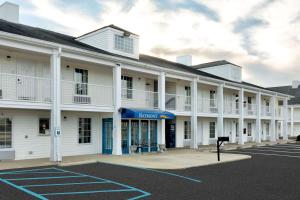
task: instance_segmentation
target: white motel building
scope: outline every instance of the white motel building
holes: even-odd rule
[[[229,136],[231,143],[243,144],[249,142],[275,141],[281,137],[288,140],[288,110],[287,103],[292,96],[242,81],[242,67],[224,60],[191,66],[191,56],[180,56],[175,62],[139,53],[139,35],[113,25],[106,26],[78,37],[66,35],[51,31],[25,25],[18,23],[19,9],[18,5],[6,2],[0,8],[0,159],[23,159],[48,158],[52,161],[61,161],[64,156],[95,154],[110,154],[119,155],[131,153],[131,147],[137,147],[138,151],[147,152],[158,151],[159,147],[174,148],[182,147],[195,149],[203,145],[215,144],[218,136]]]

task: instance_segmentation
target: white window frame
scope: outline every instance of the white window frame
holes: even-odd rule
[[[74,71],[74,81],[75,83],[74,88],[75,92],[74,92],[76,96],[87,96],[88,94],[88,71],[87,69],[75,68]],[[77,78],[76,73],[79,73],[75,71],[79,70],[83,72],[86,72],[86,82],[83,82],[81,79],[80,81],[76,80]],[[78,92],[80,89],[80,87],[83,92],[79,93]],[[81,75],[84,76],[84,73]]]
[[[215,139],[216,137],[216,122],[212,121],[210,122],[209,123],[209,138],[211,139]],[[211,128],[212,128],[211,124],[214,124],[214,137],[211,137]]]
[[[190,140],[191,138],[191,121],[184,121],[184,140]]]
[[[4,142],[7,143],[6,136],[8,132],[9,134],[9,132],[5,130],[7,129],[6,124],[7,120],[10,120],[10,127],[11,125],[10,130],[11,138],[10,142],[10,146],[0,146],[0,150],[6,149],[10,149],[13,148],[13,125],[12,118],[8,117],[3,116],[5,117],[0,117],[0,119],[5,119],[5,123],[3,124],[5,128],[4,132],[3,132],[5,136],[5,138]]]
[[[247,135],[248,137],[252,137],[252,123],[248,122],[250,123],[247,123]]]
[[[117,34],[115,34],[114,37],[114,48],[115,50],[130,54],[134,54],[134,42],[133,38],[132,38]]]
[[[121,93],[122,99],[133,99],[133,77],[125,75],[122,75],[121,77],[122,91]]]
[[[83,145],[93,144],[92,143],[92,118],[88,117],[79,117],[78,120],[78,144]],[[84,119],[89,119],[90,123],[90,131],[89,129],[90,135],[89,134],[90,139],[89,142],[84,142],[84,138],[87,136],[84,136],[84,132],[87,131],[83,129],[83,137],[80,136],[80,131],[79,133],[80,125],[81,125],[80,122],[81,119],[86,120]],[[81,143],[80,141],[81,137],[83,139]]]

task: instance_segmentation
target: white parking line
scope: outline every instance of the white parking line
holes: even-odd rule
[[[271,147],[282,148],[297,149],[300,150],[300,147],[288,146],[283,146],[279,145],[281,146],[277,145],[274,145],[270,146],[257,146],[260,147],[268,147],[273,148]]]
[[[298,152],[285,151],[279,150],[275,150],[261,149],[249,149],[247,150],[256,151],[264,151],[262,152],[266,151],[271,152],[276,152],[281,153],[279,152],[283,153],[287,153],[300,154],[300,151]]]
[[[254,152],[240,151],[231,151],[229,152],[234,152],[244,154],[255,154],[262,155],[271,156],[286,157],[295,158],[299,158],[300,160],[300,156],[285,155],[277,154],[262,153]]]

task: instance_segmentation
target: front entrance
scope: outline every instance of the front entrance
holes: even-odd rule
[[[122,144],[122,154],[128,154],[129,152],[129,120],[122,120],[121,124],[122,130],[121,128]]]
[[[103,119],[102,136],[102,153],[105,154],[112,154],[113,140],[113,119],[111,118],[106,118],[108,119]]]
[[[176,146],[176,124],[174,120],[166,120],[166,127],[165,134],[166,148],[175,148]]]

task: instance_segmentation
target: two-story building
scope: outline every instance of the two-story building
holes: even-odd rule
[[[241,67],[226,61],[220,61],[191,66],[191,56],[178,57],[178,62],[173,62],[163,59],[139,53],[139,35],[113,25],[106,26],[78,37],[71,36],[18,23],[19,9],[17,5],[5,2],[0,8],[1,17],[0,24],[0,159],[26,159],[50,157],[51,161],[61,161],[62,156],[93,154],[111,154],[120,155],[130,153],[131,146],[140,147],[139,151],[147,152],[156,151],[160,145],[168,148],[183,147],[198,148],[198,146],[215,143],[218,136],[230,136],[230,142],[242,144],[248,141],[260,142],[264,140],[277,141],[280,130],[287,141],[287,102],[290,96],[242,81]],[[282,128],[278,129],[280,123]]]
[[[294,137],[300,135],[300,81],[298,80],[294,80],[291,85],[274,87],[272,87],[268,88],[274,91],[279,92],[280,92],[294,96],[288,101],[288,132],[289,136]]]

